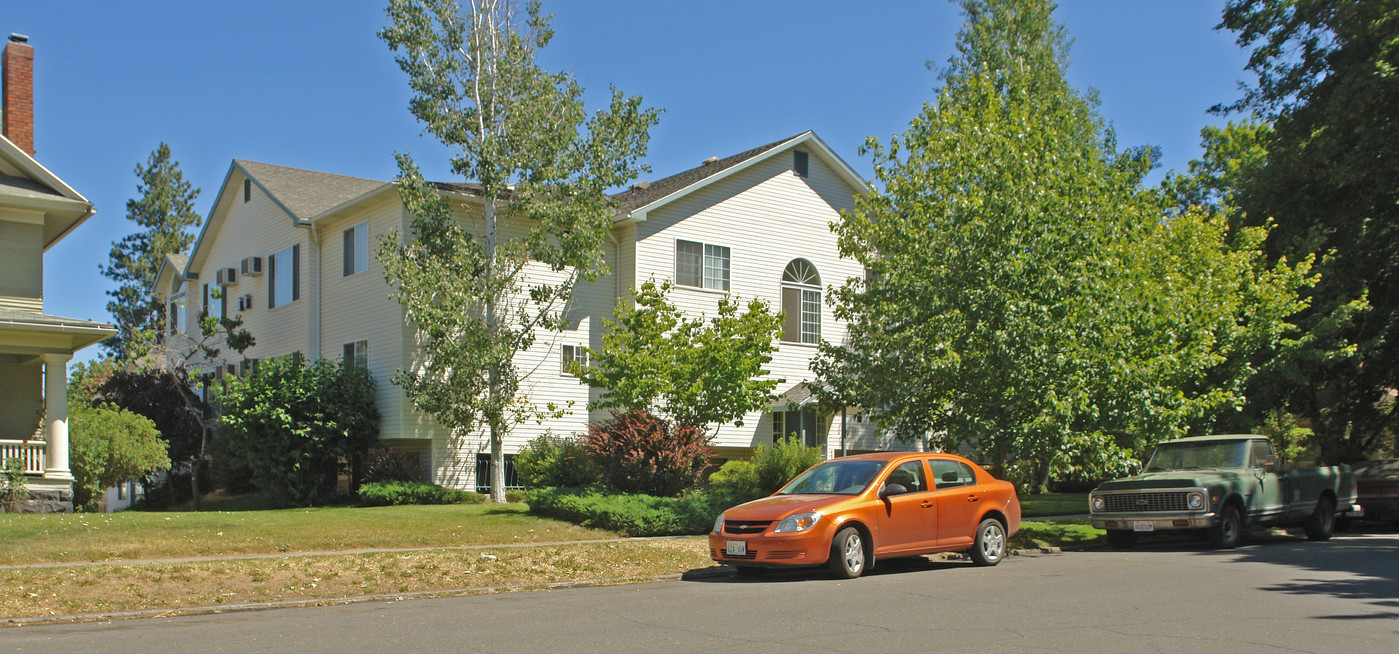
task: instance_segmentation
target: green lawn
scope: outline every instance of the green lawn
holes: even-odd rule
[[[1046,493],[1037,495],[1027,494],[1020,494],[1018,498],[1021,504],[1023,517],[1030,517],[1084,514],[1088,513],[1088,493]]]
[[[204,556],[253,553],[283,553],[387,547],[421,547],[592,540],[618,537],[614,533],[532,516],[524,504],[490,505],[457,505],[373,507],[340,507],[254,511],[154,512],[130,511],[112,514],[0,514],[0,565],[10,564]]]

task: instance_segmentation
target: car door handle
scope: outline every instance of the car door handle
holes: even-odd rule
[[[967,499],[968,502],[979,502],[979,497],[978,497],[974,495],[970,495]]]
[[[927,500],[921,502],[921,508],[931,508],[935,506],[934,502]]]

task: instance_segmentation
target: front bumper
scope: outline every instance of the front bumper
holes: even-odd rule
[[[1208,528],[1214,526],[1217,518],[1216,513],[1208,512],[1206,513],[1172,514],[1150,513],[1101,513],[1091,515],[1090,520],[1093,527],[1099,529],[1130,530],[1144,532]],[[1148,523],[1151,528],[1145,528]]]
[[[708,538],[710,558],[719,563],[736,565],[775,566],[802,566],[823,564],[828,560],[830,548],[829,538],[814,534],[793,534],[789,537],[758,534],[742,535],[719,534],[711,532]],[[726,553],[727,541],[745,541],[746,554],[742,556],[731,556]]]

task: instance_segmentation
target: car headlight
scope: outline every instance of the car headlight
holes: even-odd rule
[[[822,516],[817,512],[804,512],[784,518],[774,529],[774,533],[795,533],[807,531],[816,526]]]
[[[1189,508],[1193,510],[1202,510],[1205,506],[1205,498],[1203,493],[1194,492],[1187,494],[1187,503]]]
[[[1096,496],[1091,498],[1091,507],[1094,512],[1103,511],[1105,507],[1105,500],[1101,497]]]
[[[717,517],[712,530],[716,533],[722,533],[724,525],[724,514],[722,513]]]

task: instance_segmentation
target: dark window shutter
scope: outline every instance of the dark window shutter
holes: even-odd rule
[[[807,152],[799,150],[794,150],[794,170],[796,175],[802,177],[807,177],[809,170],[809,156]]]
[[[209,286],[207,283],[203,285],[203,292],[202,311],[207,315],[209,308],[209,300],[210,294],[209,290]]]
[[[268,272],[268,309],[276,308],[276,283],[277,279],[276,254],[268,256],[267,260]]]
[[[355,251],[355,230],[354,228],[343,231],[343,257],[342,276],[347,277],[354,273],[356,263],[354,259]]]
[[[246,178],[245,178],[243,186],[243,200],[246,204],[250,199],[251,193],[251,180]]]
[[[342,348],[342,357],[344,362],[348,364],[353,364],[355,357],[355,343],[345,343]]]
[[[300,265],[300,251],[299,244],[293,246],[292,251],[292,296],[291,300],[295,301],[299,299]]]

